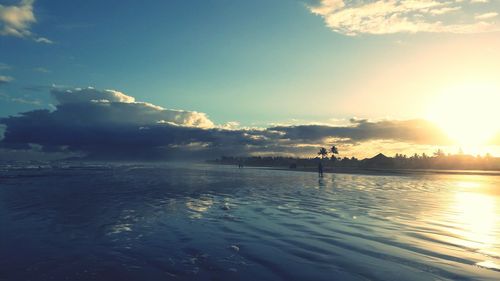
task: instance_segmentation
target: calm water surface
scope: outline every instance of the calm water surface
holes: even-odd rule
[[[24,167],[5,166],[0,167],[0,280],[278,280],[500,280],[500,176],[448,175],[381,176],[330,174],[319,180],[315,173],[281,171],[202,165],[91,165]]]

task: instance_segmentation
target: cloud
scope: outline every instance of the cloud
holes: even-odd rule
[[[85,109],[90,111],[92,115],[87,112],[77,112],[82,114],[74,117],[77,118],[83,118],[81,122],[99,122],[134,124],[143,126],[161,124],[168,124],[176,126],[183,126],[205,128],[209,128],[215,126],[204,113],[189,111],[168,109],[145,102],[137,102],[135,98],[115,90],[98,90],[91,87],[86,88],[66,89],[53,88],[51,93],[58,103],[58,113],[68,108],[79,110]]]
[[[352,143],[373,140],[388,140],[418,144],[439,145],[450,144],[450,140],[445,135],[437,126],[428,121],[419,119],[411,120],[386,120],[374,122],[362,119],[350,119],[351,124],[347,126],[306,125],[278,127],[269,128],[269,130],[280,132],[282,139],[299,140],[303,142],[324,142],[325,139],[332,138],[339,138],[344,140],[344,142]]]
[[[51,71],[43,67],[35,67],[37,68],[33,68],[33,71],[46,74],[51,73]]]
[[[30,26],[37,21],[33,12],[33,0],[23,0],[19,5],[15,5],[9,6],[0,5],[0,21],[2,25],[0,32],[1,35],[8,35],[20,37],[27,37],[31,35]]]
[[[321,16],[329,28],[338,33],[353,36],[361,34],[383,34],[429,32],[468,33],[474,33],[494,31],[500,30],[498,25],[487,17],[477,18],[461,5],[461,1],[439,0],[380,0],[374,1],[362,0],[358,1],[338,0],[321,0],[315,5],[307,6],[312,13]]]
[[[436,15],[441,15],[452,12],[458,11],[462,8],[460,6],[457,6],[453,7],[445,7],[437,9],[433,9],[429,11],[431,14]]]
[[[51,40],[47,38],[43,37],[37,37],[39,38],[34,38],[34,41],[38,43],[51,44],[55,43]]]
[[[498,13],[494,12],[490,12],[488,13],[480,14],[475,16],[476,19],[481,20],[489,19],[494,18],[498,16]]]
[[[92,87],[87,88],[66,89],[62,88],[53,88],[51,91],[52,96],[56,99],[59,104],[78,103],[88,103],[94,101],[119,102],[120,103],[135,103],[135,98],[126,95],[118,91],[112,90],[97,90]]]
[[[36,42],[41,43],[49,44],[53,43],[51,40],[44,37],[37,37],[31,30],[31,25],[37,22],[35,15],[33,11],[34,9],[33,5],[35,0],[23,0],[17,5],[0,5],[0,35],[5,36],[12,36],[22,38],[30,38]]]
[[[373,121],[353,119],[346,125],[313,125],[277,126],[266,128],[241,128],[237,122],[232,122],[222,125],[216,125],[203,113],[191,111],[166,109],[149,103],[135,101],[135,98],[115,90],[99,90],[92,88],[67,89],[55,88],[50,91],[57,104],[53,110],[35,110],[0,119],[0,123],[7,127],[0,145],[4,149],[28,149],[34,144],[41,146],[43,151],[63,151],[86,154],[89,158],[112,159],[138,159],[142,160],[176,158],[209,158],[224,155],[269,155],[273,154],[288,155],[313,155],[318,146],[338,143],[346,147],[369,141],[384,140],[395,142],[436,145],[446,143],[447,139],[432,123],[422,120],[409,120],[403,121],[393,120]]]
[[[14,80],[14,78],[9,76],[0,75],[0,85],[9,83],[10,82]]]

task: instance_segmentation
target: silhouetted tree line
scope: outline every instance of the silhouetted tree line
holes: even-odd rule
[[[250,166],[273,167],[287,167],[291,169],[300,168],[307,168],[311,169],[317,167],[319,160],[326,169],[334,169],[335,167],[356,168],[407,169],[438,169],[461,170],[500,170],[500,158],[494,157],[490,155],[482,156],[478,156],[466,155],[461,153],[453,155],[449,154],[445,154],[442,150],[437,150],[433,155],[421,154],[414,154],[410,156],[403,154],[397,154],[393,157],[388,157],[381,153],[371,158],[359,159],[352,157],[337,157],[338,150],[334,145],[329,151],[325,148],[321,148],[317,154],[319,156],[308,158],[303,158],[272,156],[266,157],[261,156],[241,157],[223,156],[211,162],[220,164]]]

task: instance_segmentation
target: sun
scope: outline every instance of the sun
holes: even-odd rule
[[[429,105],[428,118],[435,123],[458,145],[464,148],[476,148],[487,145],[488,143],[499,130],[500,110],[500,89],[497,85],[481,83],[462,83],[447,88],[439,93]]]

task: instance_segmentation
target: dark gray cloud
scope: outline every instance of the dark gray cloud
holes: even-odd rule
[[[362,119],[350,119],[351,125],[347,126],[304,125],[279,127],[269,128],[269,130],[274,130],[285,133],[282,138],[295,140],[310,141],[319,141],[330,137],[345,138],[349,142],[358,142],[381,139],[390,140],[420,144],[443,145],[450,144],[449,138],[433,123],[422,119],[406,120],[386,120],[375,122]]]
[[[114,90],[97,90],[93,88],[61,89],[55,88],[50,91],[57,103],[55,110],[35,110],[0,119],[0,123],[5,126],[4,138],[0,143],[4,149],[30,149],[35,144],[40,145],[43,152],[62,152],[81,153],[93,158],[110,159],[208,158],[223,155],[244,155],[256,153],[267,154],[294,154],[314,151],[318,145],[323,145],[335,138],[340,142],[352,144],[370,140],[388,140],[419,144],[437,145],[446,143],[447,139],[443,135],[432,123],[422,120],[386,121],[373,122],[365,120],[352,120],[348,126],[303,125],[291,126],[277,126],[264,129],[227,129],[223,126],[217,126],[203,113],[191,111],[166,109],[149,103],[137,102],[134,98]]]

